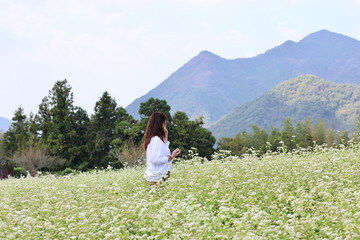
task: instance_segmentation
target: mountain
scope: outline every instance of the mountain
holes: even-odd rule
[[[9,120],[3,117],[0,117],[0,132],[4,132],[7,131],[10,126],[12,122]]]
[[[321,30],[307,36],[298,42],[288,41],[260,55],[250,58],[242,58],[230,60],[222,58],[208,51],[203,51],[184,65],[159,85],[143,96],[137,99],[126,108],[129,113],[138,118],[139,103],[147,101],[151,97],[165,99],[172,108],[172,113],[178,110],[184,111],[193,118],[203,115],[208,126],[235,107],[247,101],[253,100],[283,81],[305,74],[312,74],[337,83],[351,83],[360,84],[360,41],[346,36],[325,30]]]
[[[255,124],[266,129],[272,124],[274,127],[281,128],[286,117],[290,117],[294,126],[298,120],[302,122],[309,116],[314,122],[321,117],[327,125],[331,125],[334,129],[353,130],[358,116],[360,112],[360,86],[352,84],[337,84],[333,82],[324,80],[314,75],[303,75],[279,84],[269,91],[257,99],[243,104],[237,107],[224,116],[211,126],[210,130],[217,139],[224,137],[233,137],[238,133],[245,130],[250,131],[249,124]]]

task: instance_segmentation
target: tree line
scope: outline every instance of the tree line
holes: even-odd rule
[[[191,121],[185,112],[178,111],[172,116],[170,112],[171,108],[165,100],[150,98],[147,102],[141,103],[139,111],[140,120],[135,119],[123,107],[119,106],[106,90],[95,104],[93,115],[89,116],[83,108],[74,105],[72,89],[66,79],[62,81],[57,81],[47,96],[43,98],[37,113],[26,116],[21,106],[15,111],[12,124],[8,131],[3,134],[0,143],[0,158],[7,159],[27,169],[31,168],[21,162],[26,158],[32,167],[33,175],[34,171],[44,168],[50,171],[59,171],[68,168],[84,171],[96,168],[102,169],[107,167],[120,168],[129,162],[145,157],[144,151],[141,147],[146,126],[149,117],[153,112],[160,111],[168,116],[168,123],[169,139],[171,146],[178,147],[185,153],[192,147],[197,147],[200,156],[210,157],[214,150],[215,138],[211,133],[203,127],[204,122],[202,117]],[[52,159],[50,164],[36,162],[36,155]]]
[[[290,118],[289,117],[285,119],[282,129],[280,130],[274,127],[270,127],[268,131],[256,125],[250,125],[252,129],[252,133],[248,133],[244,131],[231,138],[225,137],[219,140],[218,147],[221,150],[229,150],[234,154],[241,155],[247,152],[250,148],[257,150],[260,155],[268,151],[276,152],[281,148],[286,147],[287,150],[291,150],[301,148],[311,148],[317,145],[321,145],[329,147],[335,147],[341,145],[339,144],[347,145],[350,139],[357,141],[360,133],[360,114],[356,124],[357,129],[355,133],[349,134],[349,131],[335,131],[330,124],[327,128],[323,120],[324,119],[318,119],[313,125],[311,118],[308,118],[303,122],[298,121],[294,127]]]

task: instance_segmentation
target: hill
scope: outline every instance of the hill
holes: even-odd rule
[[[203,115],[208,126],[235,107],[245,102],[255,99],[285,80],[306,74],[312,74],[337,83],[351,83],[360,84],[360,41],[346,36],[325,30],[321,30],[307,36],[298,42],[287,41],[283,44],[255,57],[229,60],[220,57],[208,51],[204,51],[192,59],[160,84],[145,95],[137,99],[126,108],[129,113],[138,118],[139,103],[147,101],[151,97],[165,99],[172,108],[172,113],[178,110],[184,111],[192,118]],[[169,89],[179,89],[176,91],[169,91]]]
[[[3,132],[7,131],[10,126],[12,122],[9,120],[3,117],[0,117],[0,133],[1,131]]]
[[[308,116],[314,121],[319,118],[323,118],[327,125],[331,124],[334,129],[353,130],[357,117],[360,112],[360,86],[352,84],[337,84],[330,81],[326,81],[316,76],[310,75],[304,75],[284,82],[278,85],[257,99],[243,104],[237,107],[224,116],[215,123],[210,128],[213,134],[218,139],[222,137],[232,137],[243,130],[250,131],[249,124],[255,124],[264,128],[269,128],[270,124],[281,129],[285,117],[290,117],[295,125],[296,121],[304,121]]]

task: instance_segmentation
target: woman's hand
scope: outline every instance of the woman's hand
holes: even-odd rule
[[[181,152],[182,151],[178,148],[177,148],[172,152],[171,157],[174,158],[178,157],[178,156]]]

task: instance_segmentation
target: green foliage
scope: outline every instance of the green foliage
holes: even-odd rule
[[[236,155],[242,155],[250,149],[256,150],[260,155],[269,151],[273,152],[282,151],[284,145],[288,151],[292,151],[298,148],[311,148],[325,144],[329,147],[338,147],[341,145],[348,145],[350,138],[347,131],[339,131],[337,135],[330,125],[326,133],[325,132],[326,125],[322,119],[318,119],[314,127],[310,118],[307,118],[303,123],[299,121],[297,122],[295,130],[294,129],[290,118],[286,118],[284,122],[284,127],[280,133],[278,129],[271,126],[269,133],[264,129],[255,125],[251,125],[253,130],[251,134],[244,131],[238,134],[233,138],[221,138],[218,143],[219,150],[229,150]]]
[[[170,123],[172,121],[170,112],[171,108],[167,103],[166,100],[161,100],[157,98],[155,98],[155,99],[151,97],[151,98],[147,100],[147,101],[140,104],[139,113],[142,120],[145,120],[146,118],[146,122],[152,113],[157,112],[161,112],[165,114],[168,118]]]
[[[111,145],[111,144],[115,137],[115,133],[114,129],[119,119],[116,100],[112,98],[108,92],[104,92],[99,101],[96,102],[94,110],[94,113],[91,117],[89,129],[90,140],[88,144],[91,156],[90,158],[89,167],[92,168],[96,167],[101,168],[106,168],[110,164],[117,160],[110,154],[110,150],[115,146]]]
[[[167,115],[169,120],[167,126],[169,134],[168,138],[171,143],[171,146],[181,148],[182,154],[186,154],[192,147],[196,147],[200,156],[205,156],[209,158],[214,151],[213,146],[215,144],[216,140],[209,130],[203,128],[204,122],[202,117],[191,121],[185,112],[177,111],[172,117],[170,113],[171,108],[165,100],[151,98],[144,103],[141,103],[139,113],[142,119],[138,126],[142,128],[143,131],[145,131],[147,122],[149,117],[153,112],[158,111],[162,112]]]
[[[284,124],[281,132],[281,136],[282,140],[289,151],[290,150],[295,149],[296,147],[294,140],[295,136],[295,132],[290,118],[289,117],[284,120]]]
[[[27,171],[21,167],[14,167],[14,177],[16,178],[27,177]]]
[[[105,169],[109,166],[119,168],[123,166],[117,156],[129,155],[131,158],[130,150],[124,155],[124,149],[128,148],[128,143],[132,143],[136,148],[140,148],[148,119],[151,114],[156,111],[164,112],[168,117],[169,139],[174,147],[180,147],[185,155],[191,147],[196,147],[200,155],[210,157],[214,150],[215,139],[210,132],[203,127],[204,123],[202,117],[191,121],[186,114],[182,112],[176,113],[176,120],[174,125],[170,111],[171,107],[163,100],[151,98],[147,101],[141,104],[139,111],[142,117],[141,121],[136,121],[123,107],[117,107],[117,103],[108,92],[104,92],[100,99],[96,102],[93,115],[89,118],[85,110],[80,107],[74,106],[73,94],[67,80],[56,82],[53,88],[49,91],[49,95],[43,98],[36,116],[32,114],[27,118],[22,107],[18,108],[14,115],[12,127],[0,138],[0,157],[7,158],[15,156],[18,164],[23,164],[21,155],[37,154],[38,150],[24,151],[36,143],[46,150],[46,156],[53,157],[60,160],[65,160],[65,164],[47,164],[38,168],[31,163],[32,175],[35,175],[35,171],[42,168],[49,171],[60,171],[65,169],[88,170],[95,168]],[[33,159],[33,156],[26,156],[27,159]]]
[[[316,139],[315,140],[318,145],[320,145],[324,144],[326,140],[325,137],[325,121],[324,123],[323,119],[318,119],[318,121],[316,123],[314,132],[315,132]]]
[[[307,117],[314,119],[322,119],[327,126],[331,125],[336,129],[341,129],[351,131],[355,129],[356,124],[360,111],[360,86],[349,84],[337,84],[333,82],[324,80],[318,77],[311,75],[303,75],[279,84],[269,91],[260,97],[252,101],[243,104],[235,108],[214,124],[210,126],[209,130],[213,132],[214,136],[218,139],[222,137],[233,137],[238,133],[242,131],[251,131],[250,125],[254,124],[268,130],[269,122],[275,127],[282,129],[285,117],[289,117],[295,122],[304,122]],[[311,136],[307,134],[307,142],[315,140],[316,134],[312,132]],[[325,139],[321,138],[322,143]]]
[[[70,175],[68,174],[73,174],[74,172],[75,171],[70,168],[67,168],[62,171],[61,172],[61,176]]]
[[[65,167],[74,167],[84,163],[88,157],[88,156],[84,150],[87,139],[85,135],[89,120],[86,111],[79,107],[75,107],[73,104],[73,95],[71,88],[66,79],[65,80],[56,82],[54,86],[49,92],[48,97],[43,98],[42,102],[39,106],[39,111],[35,118],[35,125],[40,136],[41,141],[52,155],[66,160]]]
[[[173,121],[171,127],[172,131],[169,134],[169,139],[171,142],[173,147],[177,147],[181,149],[182,154],[186,154],[188,150],[192,147],[196,148],[200,156],[210,158],[213,151],[213,146],[217,140],[212,136],[211,132],[204,128],[203,127],[203,118],[199,118],[193,121],[189,120],[189,117],[184,112],[178,111],[173,115]]]

